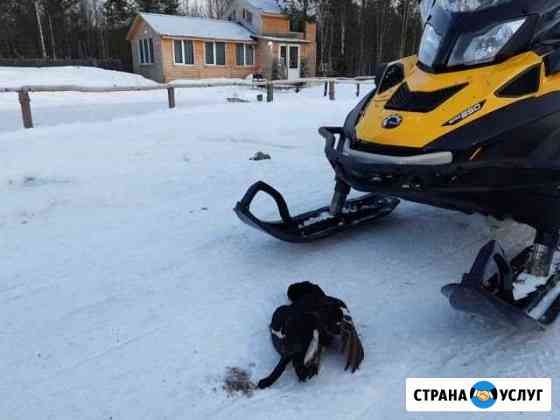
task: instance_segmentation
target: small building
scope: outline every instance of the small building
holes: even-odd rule
[[[137,15],[127,36],[132,48],[134,72],[159,82],[168,82],[179,79],[234,78],[244,78],[251,74],[259,74],[268,79],[293,79],[316,76],[316,24],[307,22],[304,33],[290,31],[289,17],[281,11],[276,0],[234,0],[227,13],[227,21],[206,18],[143,13]]]

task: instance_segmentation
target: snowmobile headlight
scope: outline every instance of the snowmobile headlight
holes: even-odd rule
[[[425,27],[423,35],[421,40],[418,57],[420,62],[427,66],[432,66],[435,61],[441,44],[442,38],[429,23]]]
[[[449,66],[466,65],[474,65],[492,62],[505,46],[513,37],[525,22],[526,18],[522,18],[516,20],[498,24],[490,27],[479,33],[464,34],[458,39],[448,63]]]
[[[462,12],[470,12],[477,11],[500,5],[504,3],[508,3],[513,0],[438,0],[439,6],[446,10],[457,13]]]

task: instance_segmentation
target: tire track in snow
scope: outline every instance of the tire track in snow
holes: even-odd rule
[[[44,379],[42,381],[27,385],[28,387],[33,388],[48,384],[52,379],[73,371],[91,362],[104,358],[114,352],[122,349],[130,345],[138,342],[164,329],[166,326],[160,326],[136,335],[118,344],[107,347],[106,349],[98,353],[80,359],[71,365],[62,368],[49,375]]]

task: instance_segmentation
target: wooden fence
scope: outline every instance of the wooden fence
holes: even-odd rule
[[[23,126],[28,129],[33,127],[33,122],[30,93],[34,92],[39,93],[75,92],[86,93],[138,92],[143,91],[167,90],[169,108],[172,109],[176,107],[175,89],[222,87],[238,86],[260,88],[266,89],[266,102],[274,102],[274,89],[293,88],[297,91],[305,86],[324,85],[324,97],[328,96],[330,100],[336,100],[336,84],[354,84],[356,88],[356,96],[360,96],[361,84],[373,84],[376,78],[368,77],[360,78],[309,78],[293,80],[265,81],[210,81],[206,83],[202,82],[181,82],[149,86],[91,87],[72,85],[27,86],[10,88],[0,88],[0,93],[17,93],[21,107]]]

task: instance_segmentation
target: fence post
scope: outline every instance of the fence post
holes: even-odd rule
[[[169,87],[168,90],[168,94],[169,108],[171,109],[175,108],[176,104],[175,99],[175,88],[173,87]]]
[[[267,88],[267,102],[273,102],[274,94],[273,84],[269,81],[266,86]]]
[[[329,99],[333,101],[336,99],[335,86],[335,82],[334,80],[330,80],[329,83]]]
[[[19,101],[21,105],[22,115],[24,128],[28,129],[33,128],[33,123],[30,102],[31,102],[28,90],[21,90],[17,92],[19,96]]]
[[[360,90],[361,84],[358,82],[357,81],[356,88],[356,96],[359,97],[360,95]]]
[[[329,82],[325,81],[324,86],[324,97],[327,97],[328,93],[328,83]]]

